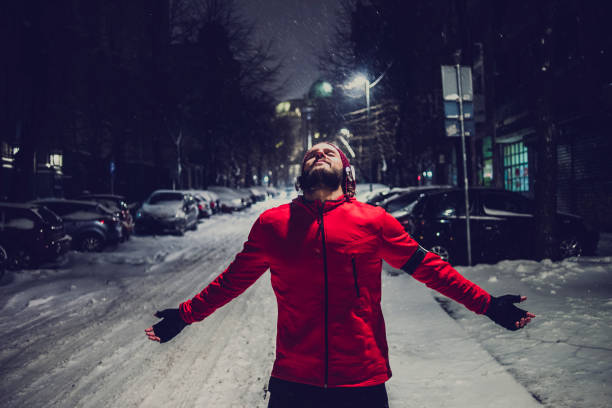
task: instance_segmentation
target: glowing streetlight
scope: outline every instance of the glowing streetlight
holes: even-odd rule
[[[324,94],[331,94],[333,90],[333,89],[332,85],[328,82],[323,82],[321,85],[321,89]]]
[[[351,89],[357,89],[361,88],[365,90],[366,104],[366,118],[369,126],[370,97],[370,89],[376,84],[371,84],[368,78],[363,74],[356,74],[351,81],[346,84],[346,88]]]

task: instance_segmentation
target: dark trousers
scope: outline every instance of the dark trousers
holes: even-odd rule
[[[324,388],[286,381],[271,377],[269,384],[270,399],[269,400],[268,408],[389,408],[386,389],[384,384],[374,386],[362,387],[354,387]]]

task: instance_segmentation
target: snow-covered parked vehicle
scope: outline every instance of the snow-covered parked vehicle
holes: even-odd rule
[[[32,204],[10,203],[0,203],[0,263],[5,267],[13,269],[21,269],[33,267],[42,262],[55,260],[59,256],[68,251],[71,245],[71,237],[65,233],[62,220],[55,214],[44,207]]]
[[[265,201],[268,197],[268,192],[266,188],[262,186],[254,186],[247,189],[251,192],[252,196],[256,202],[263,201]]]
[[[173,190],[156,190],[146,200],[136,214],[136,232],[141,233],[171,232],[182,236],[187,229],[196,230],[198,221],[198,210],[196,201],[192,195],[186,192]]]
[[[198,194],[204,198],[207,202],[213,214],[220,212],[219,198],[217,194],[212,191],[208,190],[197,190]]]
[[[202,194],[197,191],[193,190],[189,190],[188,193],[192,195],[196,202],[196,205],[198,209],[198,218],[209,218],[213,213],[209,200],[205,198]]]
[[[118,213],[122,224],[122,238],[125,240],[129,239],[133,232],[135,223],[129,209],[126,198],[122,196],[113,194],[86,194],[75,198],[78,200],[94,201],[99,203],[111,210]]]
[[[244,199],[244,197],[235,190],[228,187],[222,186],[209,186],[207,190],[213,191],[218,197],[220,209],[223,212],[229,212],[238,211],[246,208],[247,204]]]
[[[116,244],[122,240],[122,226],[119,213],[112,210],[98,203],[89,201],[70,200],[55,198],[49,198],[32,201],[31,203],[44,206],[60,216],[64,223],[64,227],[67,234],[71,235],[73,242],[73,247],[78,250],[88,252],[95,252],[100,251],[109,245]]]
[[[356,199],[363,202],[368,202],[369,199],[377,195],[378,193],[390,190],[390,187],[386,185],[378,183],[356,183]]]

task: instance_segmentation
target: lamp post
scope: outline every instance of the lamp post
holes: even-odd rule
[[[368,135],[371,131],[370,120],[370,90],[378,84],[386,74],[387,70],[391,67],[392,62],[385,71],[374,81],[370,82],[366,75],[362,74],[357,75],[344,87],[351,89],[359,88],[363,87],[366,101],[366,127]],[[387,170],[387,166],[382,147],[376,135],[374,135],[379,151],[381,158],[381,171],[384,172]],[[370,160],[370,182],[372,183],[374,178],[372,166],[372,160]],[[362,149],[362,143],[360,143],[360,153]]]
[[[307,124],[306,122],[307,128],[307,143],[306,150],[309,150],[312,146],[312,128],[311,126],[312,114],[314,110],[315,109],[311,106],[305,106],[303,109],[304,115],[305,113]]]

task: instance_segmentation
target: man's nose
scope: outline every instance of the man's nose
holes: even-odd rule
[[[322,151],[319,151],[315,152],[315,157],[318,159],[324,157],[325,157],[325,153]]]

